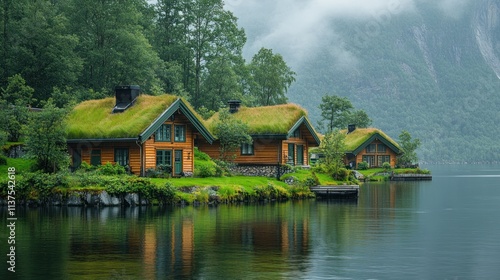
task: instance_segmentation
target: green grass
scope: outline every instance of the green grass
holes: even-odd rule
[[[377,133],[384,137],[386,139],[395,146],[399,148],[399,146],[396,141],[395,141],[383,132],[380,130],[376,128],[357,128],[357,129],[350,133],[346,135],[345,142],[348,151],[352,151],[356,149],[366,141],[373,135]],[[346,132],[346,129],[341,132]]]
[[[295,123],[302,117],[307,115],[307,111],[296,104],[284,104],[280,105],[257,107],[241,107],[238,112],[233,114],[234,117],[242,121],[248,125],[250,134],[264,134],[268,133],[273,134],[286,134]],[[220,114],[216,113],[211,118],[206,121],[207,126],[211,129],[217,120]]]
[[[20,174],[21,173],[30,171],[30,168],[34,161],[21,158],[7,158],[7,165],[0,165],[0,175],[3,176],[7,176],[8,168],[13,166],[16,170],[16,174]]]
[[[194,187],[192,186],[203,187],[213,186],[224,187],[239,186],[245,188],[252,188],[256,186],[261,186],[266,185],[270,182],[274,183],[273,184],[285,187],[288,186],[283,182],[279,181],[275,179],[264,177],[235,176],[230,177],[215,177],[201,178],[187,177],[166,179],[162,178],[152,178],[151,181],[159,185],[163,185],[168,181],[176,187]]]
[[[169,95],[152,96],[144,95],[140,95],[133,106],[122,113],[112,114],[112,110],[115,104],[115,98],[108,98],[97,100],[90,100],[81,103],[74,108],[68,117],[67,122],[68,126],[67,133],[69,139],[88,138],[135,138],[141,133],[164,111],[174,102],[179,98],[177,96]]]

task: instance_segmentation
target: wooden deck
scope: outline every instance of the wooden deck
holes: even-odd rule
[[[339,186],[318,186],[310,187],[310,190],[313,192],[318,196],[330,197],[349,198],[357,198],[359,193],[359,186],[357,185],[343,185]]]
[[[390,178],[391,181],[431,181],[432,179],[432,175],[428,174],[395,174],[397,175],[392,175]]]

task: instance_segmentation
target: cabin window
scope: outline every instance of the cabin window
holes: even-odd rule
[[[114,161],[118,164],[122,166],[128,166],[129,164],[129,149],[127,148],[116,148],[115,151],[115,157]]]
[[[375,165],[375,156],[369,156],[365,155],[361,157],[363,162],[367,162],[369,166],[370,167],[374,167]]]
[[[376,151],[376,145],[374,144],[369,144],[366,148],[366,152],[369,153],[375,153]]]
[[[185,142],[186,140],[186,126],[184,125],[175,125],[175,139],[174,137],[175,142]]]
[[[242,144],[241,147],[241,155],[253,155],[254,153],[254,148],[253,144]]]
[[[378,166],[381,167],[382,167],[383,163],[386,162],[390,163],[390,156],[388,155],[380,155],[382,156],[378,156]]]
[[[101,150],[97,149],[93,149],[95,150],[91,150],[91,165],[96,166],[101,165]]]
[[[163,142],[167,142],[171,141],[171,125],[167,124],[162,124],[157,131],[155,135],[155,141]]]
[[[300,138],[300,129],[296,129],[293,133],[293,137],[296,138]]]
[[[378,144],[377,148],[377,152],[380,153],[385,153],[386,151],[386,146],[383,144]]]
[[[156,166],[163,165],[172,166],[172,151],[170,150],[157,150],[156,153]]]

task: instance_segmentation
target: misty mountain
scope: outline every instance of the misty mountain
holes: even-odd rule
[[[334,94],[348,97],[357,109],[364,109],[373,120],[373,126],[380,128],[396,139],[402,130],[406,130],[423,143],[418,153],[421,160],[431,162],[487,162],[500,161],[500,79],[500,3],[493,0],[469,1],[465,0],[457,1],[442,0],[434,1],[421,0],[373,1],[368,6],[361,1],[330,1],[309,1],[281,0],[271,4],[261,4],[256,1],[233,1],[227,3],[228,8],[237,16],[248,37],[247,52],[252,53],[262,45],[281,53],[287,62],[297,74],[297,80],[289,90],[289,101],[305,106],[315,124],[320,118],[319,105],[324,94]]]

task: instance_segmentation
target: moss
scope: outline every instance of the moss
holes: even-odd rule
[[[73,109],[68,118],[67,122],[68,126],[67,131],[67,135],[68,139],[90,138],[135,138],[141,133],[163,112],[179,98],[172,95],[149,96],[147,95],[140,95],[134,105],[122,113],[111,114],[112,110],[115,104],[115,98],[108,98],[97,100],[93,100],[82,102]]]
[[[241,107],[237,113],[234,113],[234,116],[248,125],[250,134],[284,134],[288,133],[291,127],[302,117],[307,115],[307,111],[296,104],[283,104],[279,105],[258,107]],[[219,114],[215,113],[211,118],[206,121],[207,127],[212,130],[214,125],[219,118]]]
[[[376,128],[359,128],[346,135],[345,142],[348,151],[352,151],[356,149],[371,137],[375,134],[377,134],[377,133],[386,139],[392,144],[397,147],[399,147],[399,146],[396,141],[395,141],[383,132],[380,130]],[[343,133],[346,133],[346,130],[342,130]]]

